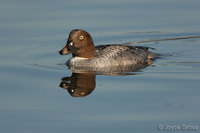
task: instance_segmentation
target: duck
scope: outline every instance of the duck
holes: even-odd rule
[[[99,45],[95,46],[92,37],[87,31],[80,29],[73,29],[69,34],[69,36],[66,45],[59,52],[60,55],[63,55],[72,54],[72,56],[66,63],[66,65],[72,68],[72,67],[81,68],[100,68],[121,67],[134,66],[144,64],[151,64],[153,59],[157,57],[156,53],[149,51],[150,47],[138,46],[134,46],[122,44],[111,44]]]

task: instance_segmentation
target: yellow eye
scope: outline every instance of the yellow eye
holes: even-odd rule
[[[84,38],[84,36],[82,35],[78,37],[80,38],[78,39],[83,40]]]

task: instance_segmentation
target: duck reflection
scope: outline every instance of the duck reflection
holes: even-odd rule
[[[70,68],[73,72],[71,76],[72,77],[63,77],[61,80],[60,87],[66,89],[72,97],[82,97],[87,96],[92,93],[96,86],[96,75],[100,75],[119,76],[133,75],[137,74],[135,73],[148,66],[150,64],[141,64],[143,65],[131,66],[121,67],[103,68],[96,70],[90,69],[90,72],[88,68]]]
[[[71,96],[76,97],[83,97],[88,95],[94,90],[96,85],[96,80],[95,82],[96,75],[92,72],[86,72],[88,73],[84,72],[86,73],[72,73],[72,76],[70,77],[66,77],[62,78],[62,80],[60,84],[60,88],[61,87],[67,90]]]

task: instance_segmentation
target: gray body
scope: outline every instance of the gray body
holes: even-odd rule
[[[100,45],[95,47],[95,55],[93,58],[89,58],[73,57],[67,61],[67,65],[70,67],[80,68],[78,67],[97,68],[116,67],[131,66],[135,65],[148,64],[151,62],[151,59],[156,57],[156,54],[149,51],[148,52],[148,47],[133,46],[121,45]]]

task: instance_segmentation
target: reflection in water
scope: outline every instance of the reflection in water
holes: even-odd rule
[[[73,72],[71,76],[72,77],[63,77],[61,80],[60,87],[66,89],[72,97],[83,97],[89,95],[95,89],[96,85],[96,79],[95,81],[96,75],[105,75],[116,76],[135,75],[134,71],[135,72],[138,71],[148,66],[148,64],[143,64],[141,65],[133,66],[115,67],[106,68],[102,69],[102,68],[95,71],[93,70],[87,70],[87,68],[72,68]]]
[[[61,87],[65,89],[69,91],[67,92],[69,92],[71,96],[76,97],[83,97],[88,95],[94,90],[96,85],[96,80],[95,82],[96,75],[94,73],[90,72],[86,73],[73,73],[71,77],[66,77],[62,78],[62,80],[60,84],[60,88]]]

